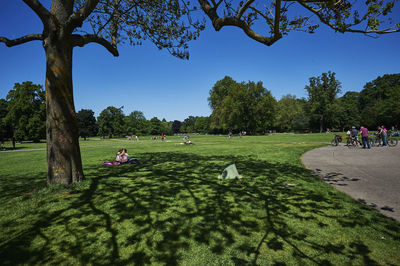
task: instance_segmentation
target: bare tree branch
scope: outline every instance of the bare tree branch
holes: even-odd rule
[[[10,40],[4,37],[0,37],[0,42],[4,42],[7,47],[10,47],[25,43],[36,40],[43,40],[44,38],[42,34],[31,34],[12,40]]]
[[[240,19],[243,14],[254,1],[255,0],[248,0],[240,9],[236,17],[239,19]]]
[[[251,9],[259,15],[264,18],[264,19],[272,24],[272,19],[267,16],[263,13],[257,9],[251,6],[250,5],[250,9]],[[272,12],[271,15],[273,16]]]
[[[109,52],[115,56],[119,56],[119,53],[116,46],[113,46],[110,42],[105,39],[93,34],[82,35],[74,34],[72,36],[72,44],[75,48],[77,46],[82,47],[87,44],[90,43],[96,43],[101,45],[106,48]]]
[[[23,0],[26,5],[27,5],[38,15],[42,22],[44,26],[45,27],[46,27],[48,19],[51,16],[49,11],[37,0]]]
[[[86,18],[91,14],[99,2],[99,0],[86,0],[86,1],[83,7],[71,15],[68,20],[66,26],[67,31],[72,32],[75,28],[80,27],[81,27]]]

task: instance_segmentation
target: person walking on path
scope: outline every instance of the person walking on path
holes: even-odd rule
[[[370,149],[369,134],[368,129],[362,126],[361,125],[360,131],[362,139],[363,149],[365,149],[367,145],[369,150]]]

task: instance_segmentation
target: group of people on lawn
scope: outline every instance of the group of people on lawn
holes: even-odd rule
[[[370,145],[369,138],[370,135],[367,128],[362,126],[361,125],[360,131],[362,139],[362,141],[363,149],[367,148],[370,149]],[[379,126],[376,135],[378,135],[382,140],[382,146],[387,146],[387,129],[383,126]],[[352,129],[347,131],[347,139],[350,140],[352,139],[357,141],[358,143],[358,130],[353,125]]]

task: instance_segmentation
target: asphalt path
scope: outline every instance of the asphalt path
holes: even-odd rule
[[[371,147],[371,149],[349,148],[343,144],[339,146],[328,146],[312,150],[305,153],[302,157],[302,161],[306,168],[310,170],[316,175],[339,190],[349,195],[355,199],[376,209],[385,215],[400,221],[400,143],[395,147]]]

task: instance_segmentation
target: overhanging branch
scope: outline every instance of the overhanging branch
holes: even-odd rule
[[[9,47],[10,47],[14,46],[28,42],[36,40],[43,40],[44,38],[42,34],[31,34],[12,40],[10,40],[4,37],[0,37],[0,42],[6,43],[4,44]]]
[[[87,44],[90,43],[96,43],[101,45],[106,48],[109,52],[115,56],[119,56],[119,53],[116,46],[114,46],[109,42],[105,39],[93,34],[82,35],[74,34],[72,36],[72,44],[75,48],[77,46],[82,47]]]
[[[268,46],[272,45],[274,43],[281,38],[281,34],[275,34],[271,37],[267,37],[254,32],[246,22],[236,17],[219,17],[216,11],[216,7],[211,7],[210,3],[206,0],[198,0],[199,4],[200,4],[202,9],[210,19],[215,30],[218,31],[225,26],[234,26],[242,29],[248,37],[259,42]]]
[[[352,29],[349,27],[351,27],[360,23],[360,22],[354,24],[350,24],[346,25],[346,28],[340,28],[333,24],[327,19],[325,19],[321,13],[320,14],[321,9],[317,10],[310,6],[305,3],[307,3],[311,2],[309,1],[297,1],[298,3],[311,12],[317,16],[322,23],[328,26],[334,30],[337,31],[344,33],[345,32],[359,33],[368,34],[384,34],[391,33],[400,32],[400,29],[386,28],[388,29],[380,30],[364,30]],[[337,4],[341,1],[339,1],[335,3]]]

